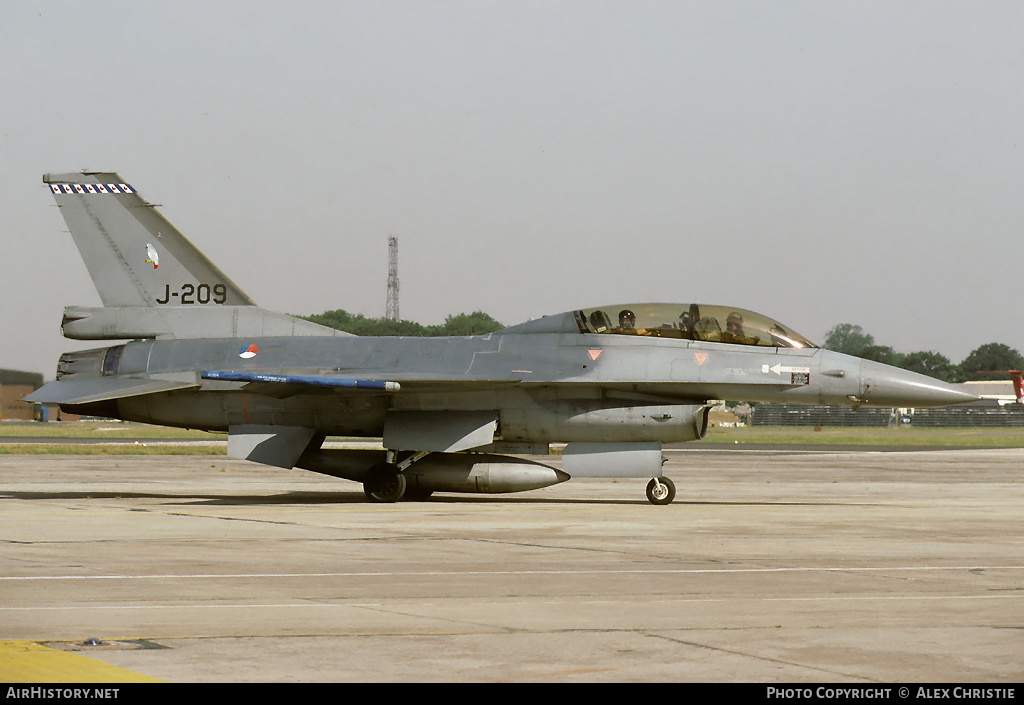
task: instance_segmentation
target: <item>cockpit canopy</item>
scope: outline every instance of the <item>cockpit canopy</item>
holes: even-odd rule
[[[724,306],[689,304],[646,304],[620,305],[574,311],[573,316],[581,333],[636,335],[768,347],[795,348],[813,348],[818,347],[796,332],[772,319],[750,311]]]

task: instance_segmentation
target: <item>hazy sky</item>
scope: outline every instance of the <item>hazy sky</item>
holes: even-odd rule
[[[557,1],[119,2],[38,2],[0,1],[0,293],[0,367],[53,373],[61,351],[103,345],[63,340],[58,330],[63,306],[100,303],[41,174],[87,169],[117,171],[261,306],[304,315],[336,308],[382,317],[386,305],[387,236],[399,237],[402,318],[437,324],[448,314],[484,310],[507,325],[570,309],[634,301],[705,302],[748,308],[772,316],[819,343],[835,323],[854,323],[898,351],[935,350],[958,362],[979,344],[998,341],[1024,352],[1022,221],[1024,214],[1024,2]]]

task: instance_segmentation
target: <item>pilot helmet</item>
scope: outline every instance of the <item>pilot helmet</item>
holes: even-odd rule
[[[630,324],[635,323],[636,317],[632,311],[628,309],[623,309],[619,314],[619,322],[622,326],[627,320]]]

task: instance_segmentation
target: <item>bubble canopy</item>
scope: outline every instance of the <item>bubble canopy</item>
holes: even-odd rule
[[[779,348],[817,348],[815,344],[791,329],[768,317],[748,310],[723,306],[699,304],[662,304],[643,303],[615,305],[574,311],[573,317],[582,334],[611,334],[632,335]]]

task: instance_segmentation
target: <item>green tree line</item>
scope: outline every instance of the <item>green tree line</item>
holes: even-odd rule
[[[404,320],[395,321],[387,318],[368,318],[360,314],[352,314],[340,309],[317,314],[297,317],[325,326],[362,336],[398,336],[423,337],[459,336],[482,335],[496,331],[505,326],[482,311],[447,316],[444,323],[439,325],[423,325],[412,321]]]
[[[858,325],[843,323],[835,326],[826,333],[824,348],[891,365],[930,376],[948,382],[961,382],[971,380],[991,380],[996,379],[993,375],[984,373],[1024,369],[1024,357],[1017,351],[1004,344],[995,342],[983,344],[974,350],[957,365],[939,353],[932,351],[919,351],[903,354],[888,346],[876,344],[873,336],[867,333]]]

